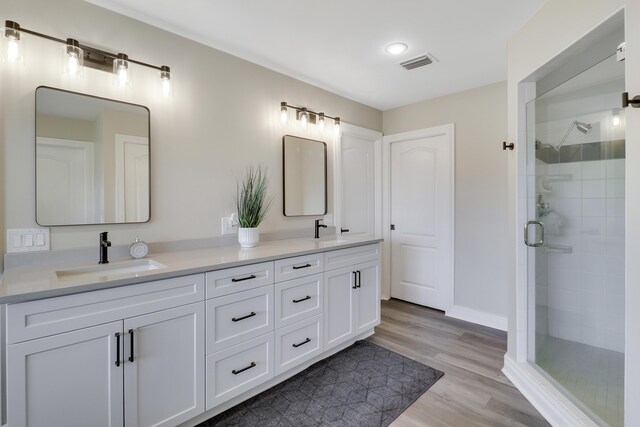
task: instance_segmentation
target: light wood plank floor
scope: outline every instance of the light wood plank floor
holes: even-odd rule
[[[495,426],[550,426],[501,372],[507,345],[507,333],[447,317],[439,311],[393,299],[382,303],[382,321],[369,341],[444,372],[444,376],[412,405],[393,423],[392,427],[443,426],[452,427]]]

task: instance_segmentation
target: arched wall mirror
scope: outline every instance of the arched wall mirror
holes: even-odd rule
[[[315,216],[327,214],[327,147],[325,142],[302,138],[286,134],[283,138],[283,163],[284,203],[283,212],[285,216]]]
[[[150,217],[150,114],[146,107],[48,87],[43,86],[36,88],[36,130],[35,134],[36,192],[36,222],[42,226],[56,226],[148,222]]]

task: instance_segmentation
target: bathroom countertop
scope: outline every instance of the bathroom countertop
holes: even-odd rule
[[[200,273],[279,259],[359,246],[381,242],[383,239],[371,238],[341,238],[332,237],[317,239],[310,238],[275,240],[261,243],[255,248],[242,249],[237,245],[191,250],[150,254],[147,258],[164,265],[166,268],[133,273],[126,273],[101,277],[97,273],[90,278],[70,275],[65,277],[58,277],[57,271],[96,266],[98,264],[66,264],[53,267],[24,267],[5,270],[0,287],[0,304],[15,303],[116,287]],[[109,266],[113,267],[119,263],[125,264],[134,260],[128,258],[111,261]]]

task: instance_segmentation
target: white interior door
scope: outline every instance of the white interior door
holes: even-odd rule
[[[390,150],[390,193],[391,293],[392,297],[442,310],[449,307],[453,285],[453,167],[452,161],[453,149],[453,124],[409,133],[389,136]]]
[[[66,224],[82,224],[94,222],[94,156],[93,143],[90,142],[38,137],[37,142],[36,158],[37,182],[37,220],[39,224],[49,225]]]
[[[337,201],[337,214],[336,223],[338,230],[343,229],[348,230],[348,236],[355,236],[362,237],[379,235],[380,230],[381,176],[380,169],[380,153],[382,134],[377,132],[350,125],[344,125],[338,152]]]
[[[116,149],[116,217],[118,222],[143,222],[149,220],[149,153],[148,138],[126,135],[116,134]]]

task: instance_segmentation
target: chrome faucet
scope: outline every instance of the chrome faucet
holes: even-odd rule
[[[327,228],[327,225],[322,224],[319,222],[323,220],[320,219],[316,219],[318,220],[315,220],[315,231],[314,238],[318,239],[319,237],[319,229],[322,228]]]
[[[108,258],[108,249],[111,245],[111,243],[107,238],[108,232],[101,232],[100,235],[99,250],[100,248],[100,258],[99,262],[100,264],[104,264],[109,263]]]

